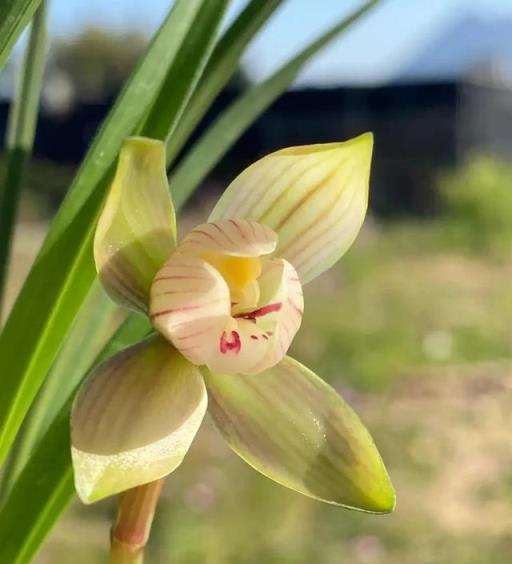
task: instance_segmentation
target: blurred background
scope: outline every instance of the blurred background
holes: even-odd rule
[[[197,192],[182,218],[183,225],[205,217],[215,197],[239,171],[262,155],[282,146],[342,140],[371,129],[376,136],[371,186],[371,211],[359,239],[339,265],[306,288],[306,314],[292,353],[336,387],[356,409],[376,439],[397,489],[398,505],[392,516],[374,516],[345,511],[302,498],[258,475],[230,452],[208,421],[182,466],[170,478],[156,518],[147,563],[204,564],[506,564],[512,552],[512,331],[512,259],[512,3],[508,0],[388,0],[309,65],[291,90],[275,103],[235,146]],[[50,7],[51,47],[34,156],[24,191],[8,290],[12,302],[82,156],[120,88],[169,5],[169,0],[72,0],[52,0]],[[238,73],[200,127],[200,131],[248,85],[267,76],[306,42],[359,2],[289,0],[258,37]],[[75,503],[56,527],[37,564],[101,563],[115,506],[108,501],[89,508]],[[9,101],[21,52],[17,51],[0,77],[0,139],[4,138]],[[235,1],[231,18],[245,2]]]

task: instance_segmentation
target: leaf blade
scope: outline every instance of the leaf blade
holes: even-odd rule
[[[241,53],[261,28],[280,6],[284,0],[268,0],[262,4],[260,0],[251,0],[221,38],[215,48],[198,85],[187,106],[187,112],[183,115],[167,145],[168,162],[172,162],[204,115],[212,102],[233,75],[238,67]]]
[[[7,167],[5,180],[0,186],[0,314],[3,299],[3,295],[12,238],[19,198],[26,170],[32,151],[36,125],[46,52],[47,37],[46,22],[46,5],[44,1],[35,13],[21,71],[20,78],[16,94],[9,110],[8,123],[6,138],[7,158]]]
[[[16,41],[23,30],[30,21],[42,0],[2,0],[0,7],[0,12],[3,16],[0,20],[0,70],[2,69]]]

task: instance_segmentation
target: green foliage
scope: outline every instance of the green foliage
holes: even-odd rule
[[[41,4],[41,0],[0,0],[0,70],[2,69],[16,41],[24,29],[29,23],[38,7]]]
[[[439,186],[443,209],[443,214],[446,221],[446,236],[455,244],[461,245],[478,252],[489,252],[495,256],[509,258],[512,248],[512,165],[487,155],[475,155],[461,168],[445,175],[440,179]]]
[[[31,155],[35,132],[46,52],[46,6],[44,2],[36,13],[32,24],[30,37],[26,51],[15,100],[10,109],[6,139],[7,161],[5,176],[0,185],[0,317],[12,236],[22,184],[24,180],[27,164]]]
[[[178,207],[188,199],[195,189],[240,136],[244,133],[253,121],[267,109],[291,84],[305,64],[315,55],[376,5],[379,0],[372,0],[365,3],[347,17],[335,23],[315,40],[310,43],[266,80],[256,85],[240,97],[219,116],[198,141],[173,173],[171,181],[176,191],[175,202]]]

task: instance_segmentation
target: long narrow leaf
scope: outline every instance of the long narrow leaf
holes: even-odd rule
[[[281,4],[284,0],[268,0],[262,4],[261,0],[251,0],[223,35],[214,50],[198,86],[187,106],[187,110],[169,140],[167,146],[168,161],[171,162],[176,156],[210,106],[212,102],[233,75],[239,66],[240,58],[246,47],[256,34]]]
[[[176,205],[183,204],[220,159],[258,116],[262,114],[289,86],[306,63],[329,43],[356,22],[380,1],[371,0],[355,11],[349,16],[333,26],[315,41],[309,45],[268,79],[252,88],[238,99],[220,115],[191,150],[177,168],[172,176],[171,182]]]
[[[109,183],[110,172],[121,141],[133,131],[137,123],[149,107],[186,37],[190,38],[197,14],[206,0],[178,0],[152,42],[142,62],[138,67],[103,126],[81,169],[38,257],[11,313],[0,339],[0,365],[8,368],[3,377],[0,399],[0,463],[4,460],[10,446],[31,403],[50,367],[95,277],[91,247],[94,223]]]
[[[193,32],[189,34],[186,41],[181,49],[171,70],[166,76],[154,105],[140,129],[141,134],[150,137],[161,139],[167,139],[172,136],[202,74],[213,49],[217,33],[228,4],[228,0],[210,0],[204,4],[195,21]]]
[[[7,166],[5,179],[0,185],[0,317],[14,224],[16,219],[17,205],[26,170],[32,151],[37,119],[46,51],[47,32],[46,27],[46,4],[43,2],[34,16],[29,39],[20,74],[18,87],[10,107],[6,140],[7,158]]]
[[[0,0],[0,70],[2,69],[17,39],[25,27],[27,26],[41,2],[41,0]]]

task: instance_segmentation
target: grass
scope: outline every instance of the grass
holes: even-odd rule
[[[512,422],[509,400],[512,383],[512,339],[509,328],[512,315],[512,297],[509,290],[512,262],[449,245],[444,238],[441,221],[368,226],[352,250],[332,272],[311,284],[306,290],[306,316],[293,353],[337,387],[361,415],[375,437],[391,473],[399,496],[396,513],[385,517],[348,512],[308,500],[278,486],[254,472],[229,451],[208,421],[181,468],[169,480],[156,522],[147,559],[148,564],[308,564],[315,561],[324,564],[500,564],[507,561],[512,547],[512,453],[509,432]],[[102,562],[107,544],[106,532],[115,507],[109,500],[90,509],[75,503],[58,525],[36,563],[57,564],[72,561],[76,564]]]

